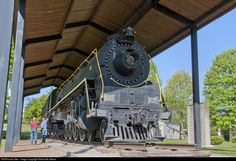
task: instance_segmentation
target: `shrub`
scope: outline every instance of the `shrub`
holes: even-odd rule
[[[236,136],[233,136],[231,140],[233,142],[231,143],[236,143]]]
[[[223,143],[224,139],[222,136],[211,136],[211,144],[214,145],[219,145]]]

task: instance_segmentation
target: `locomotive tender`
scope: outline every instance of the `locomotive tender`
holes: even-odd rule
[[[107,41],[99,51],[95,49],[81,65],[77,69],[68,80],[63,83],[60,87],[52,91],[43,109],[43,116],[49,118],[48,125],[49,134],[55,137],[67,139],[84,141],[86,139],[90,142],[95,139],[99,139],[103,142],[128,141],[129,142],[144,142],[152,140],[161,140],[164,138],[161,134],[158,123],[159,119],[164,119],[169,120],[170,114],[164,104],[160,100],[161,96],[160,87],[155,81],[147,80],[149,73],[149,58],[143,47],[135,40],[134,30],[129,27],[116,34],[112,35],[111,39]],[[160,108],[163,107],[164,111]]]

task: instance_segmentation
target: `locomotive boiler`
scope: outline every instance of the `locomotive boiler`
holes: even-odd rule
[[[82,141],[86,140],[90,142],[97,139],[103,142],[127,141],[130,142],[144,142],[152,140],[161,140],[164,138],[161,133],[158,123],[160,119],[170,119],[170,114],[164,104],[160,101],[161,95],[160,88],[157,82],[151,80],[147,80],[149,73],[149,58],[143,46],[138,43],[135,38],[135,33],[133,29],[129,27],[115,34],[101,47],[99,51],[95,49],[76,70],[69,79],[65,81],[62,85],[51,93],[43,109],[43,116],[49,118],[48,125],[48,130],[51,136],[61,138],[72,140],[78,140]]]

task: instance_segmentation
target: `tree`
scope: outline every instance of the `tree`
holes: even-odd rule
[[[160,93],[160,100],[163,106],[163,109],[166,109],[167,108],[165,104],[165,102],[162,91],[162,83],[158,73],[158,70],[156,65],[152,59],[151,58],[149,62],[150,66],[150,70],[149,75],[147,79],[148,80],[153,80],[157,83]]]
[[[15,49],[14,48],[14,41],[12,40],[10,55],[9,71],[8,77],[8,81],[7,94],[6,102],[5,115],[7,120],[8,114],[8,110],[10,102],[10,92],[9,92],[11,87],[12,77],[13,66],[14,58]]]
[[[8,79],[11,83],[12,79],[13,66],[14,60],[14,56],[15,50],[14,45],[14,41],[12,40],[11,48],[10,57],[9,72],[9,73]]]
[[[164,90],[164,96],[166,103],[168,106],[168,107],[172,109],[172,122],[178,122],[180,125],[180,129],[182,134],[182,128],[186,128],[187,126],[187,117],[186,119],[187,113],[187,106],[191,103],[192,99],[192,83],[191,78],[187,72],[183,71],[178,71],[180,72],[176,72],[167,82],[167,84]]]
[[[43,108],[46,101],[48,97],[48,94],[45,94],[41,96],[40,97],[31,99],[27,104],[25,107],[24,112],[24,121],[26,122],[30,122],[30,119],[31,121],[34,116],[37,120],[39,120],[40,122],[42,115],[42,108]]]
[[[211,124],[216,127],[221,129],[224,136],[226,140],[230,140],[229,136],[230,130],[236,128],[236,49],[230,49],[223,52],[217,56],[213,61],[212,66],[205,76],[204,85],[204,93],[206,100],[209,104]]]
[[[150,66],[150,74],[149,72],[148,80],[153,80],[159,83],[161,87],[161,81],[159,75],[158,70],[156,65],[152,59],[151,58],[149,62]]]

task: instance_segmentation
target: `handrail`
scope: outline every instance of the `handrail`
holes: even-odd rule
[[[104,82],[101,70],[99,60],[98,61],[97,49],[94,50],[97,63],[99,72],[99,78],[101,79],[102,87],[102,91],[101,96],[102,94],[102,99],[104,99]]]
[[[162,103],[163,99],[162,101],[162,97],[161,94],[162,96],[162,91],[159,78],[158,77],[156,73],[157,73],[156,69],[154,65],[154,62],[151,58],[149,54],[148,57],[149,55],[149,60],[151,64],[154,68],[154,73],[155,71],[154,75],[155,79],[157,82],[160,92],[160,100]]]
[[[82,69],[80,68],[85,62],[88,63],[90,62],[88,60],[92,55],[96,55],[97,51],[97,49],[94,49],[86,59],[81,63],[79,67],[77,67],[77,68],[71,75],[68,79],[64,81],[58,89],[56,93],[57,95],[61,89],[70,79],[74,77],[76,72]]]

